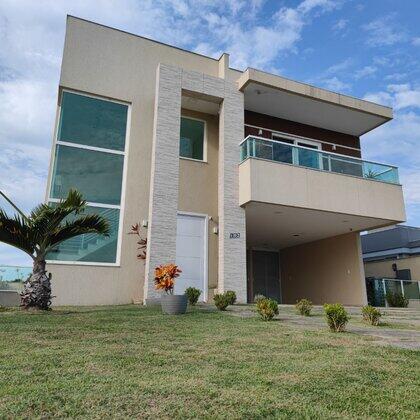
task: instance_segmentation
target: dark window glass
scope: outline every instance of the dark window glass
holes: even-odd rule
[[[123,151],[125,147],[125,141],[128,106],[109,101],[89,97],[68,92],[64,92],[62,98],[60,123],[58,133],[58,140],[91,146]]]
[[[205,124],[203,121],[199,121],[182,117],[181,119],[180,142],[180,156],[200,160],[204,160],[204,130]]]
[[[124,155],[94,151],[61,145],[57,145],[51,192],[51,198],[64,198],[71,188],[76,189],[82,193],[84,198],[89,202],[116,205],[120,205],[122,185],[123,165],[124,159]]]
[[[80,261],[87,262],[116,263],[116,258],[118,237],[119,217],[119,209],[112,209],[93,207],[87,207],[85,211],[80,216],[84,214],[99,214],[108,220],[110,227],[110,233],[108,237],[95,234],[86,234],[78,236],[62,242],[51,251],[47,256],[47,260],[64,261]],[[70,215],[69,219],[74,218],[74,215]]]

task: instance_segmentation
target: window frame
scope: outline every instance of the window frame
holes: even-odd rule
[[[272,131],[271,138],[272,140],[277,141],[282,141],[282,137],[293,142],[292,144],[296,146],[300,146],[299,145],[298,143],[302,143],[301,146],[303,145],[304,146],[308,144],[309,148],[313,148],[310,146],[315,146],[318,150],[322,151],[322,142],[318,141],[314,139],[310,139],[305,137],[298,136],[280,132]]]
[[[98,262],[76,261],[54,260],[46,260],[47,264],[56,265],[104,266],[115,267],[121,267],[121,255],[124,215],[127,178],[128,155],[131,124],[131,103],[119,100],[109,98],[99,95],[88,93],[66,88],[62,88],[59,92],[59,101],[56,114],[52,147],[45,202],[59,202],[60,199],[50,197],[55,164],[56,151],[58,145],[62,145],[75,148],[100,152],[120,155],[124,155],[121,192],[121,200],[119,205],[106,204],[90,202],[86,202],[86,205],[90,207],[119,209],[119,215],[116,257],[114,262]],[[65,92],[116,103],[127,106],[127,114],[124,151],[102,148],[64,141],[58,140],[58,134],[62,111],[62,98]]]
[[[204,124],[203,146],[203,159],[198,159],[186,157],[180,155],[179,152],[180,147],[179,146],[178,151],[179,159],[196,162],[204,163],[208,163],[207,158],[207,121],[201,118],[191,117],[187,115],[181,113],[180,122],[182,118],[198,121],[205,123]],[[181,139],[181,136],[179,133],[179,143]]]

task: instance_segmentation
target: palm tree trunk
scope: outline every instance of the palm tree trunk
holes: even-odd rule
[[[24,288],[21,294],[21,306],[27,309],[31,307],[49,311],[51,303],[51,274],[47,274],[46,269],[46,264],[45,259],[35,259],[33,265],[33,272],[26,282],[24,284]]]

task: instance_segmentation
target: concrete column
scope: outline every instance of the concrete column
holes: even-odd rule
[[[148,241],[145,276],[144,301],[152,301],[160,296],[154,288],[154,270],[157,265],[176,261],[176,238],[178,195],[179,169],[179,143],[181,104],[181,88],[182,70],[175,67],[160,64],[157,68],[152,157],[152,167],[150,187]]]
[[[234,290],[237,294],[238,302],[246,302],[247,297],[246,266],[246,244],[245,211],[239,205],[239,171],[238,166],[240,162],[239,143],[243,140],[244,132],[244,106],[243,93],[239,92],[234,84],[225,81],[225,92],[224,99],[221,105],[219,125],[219,154],[218,177],[219,237],[219,270],[218,287],[219,291]]]
[[[226,79],[227,73],[229,70],[229,54],[225,53],[223,53],[219,59],[219,63],[218,76],[219,78]]]
[[[182,89],[195,93],[204,100],[220,100],[218,187],[219,242],[219,266],[218,287],[219,291],[234,290],[237,294],[238,302],[246,302],[246,251],[245,212],[239,205],[239,143],[243,140],[244,130],[244,108],[243,93],[238,90],[235,84],[219,78],[170,66],[160,64],[157,70],[151,181],[150,188],[149,221],[144,300],[150,303],[159,296],[154,287],[154,268],[159,264],[176,261],[176,238],[179,173],[179,139]],[[228,63],[227,55],[221,62],[222,74]]]

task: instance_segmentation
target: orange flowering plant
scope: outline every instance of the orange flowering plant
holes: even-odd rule
[[[175,264],[169,263],[170,264],[161,265],[155,268],[155,288],[158,290],[163,290],[169,294],[173,294],[173,290],[175,282],[175,278],[179,277],[179,275],[182,271]]]

